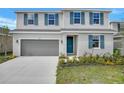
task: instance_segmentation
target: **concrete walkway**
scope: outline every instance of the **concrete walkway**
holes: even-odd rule
[[[58,61],[58,57],[18,57],[14,59],[9,61],[2,64],[0,64],[0,84],[52,84],[56,83],[56,69]]]

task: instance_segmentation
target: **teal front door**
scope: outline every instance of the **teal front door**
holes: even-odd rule
[[[71,37],[67,37],[67,53],[73,53],[73,37],[69,36]]]

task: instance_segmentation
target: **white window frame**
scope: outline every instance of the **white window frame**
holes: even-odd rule
[[[100,42],[100,35],[92,35],[94,38],[94,36],[98,36],[98,38],[99,42],[98,40],[99,47],[93,47],[92,45],[92,49],[101,49],[100,46],[101,48],[100,44],[101,40]],[[93,39],[93,38],[92,37],[92,39]],[[93,40],[92,41],[93,43]]]
[[[101,21],[100,17],[101,19],[100,14],[99,12],[93,12],[93,17],[92,15],[93,19],[92,17],[93,24],[97,25],[94,21],[94,19],[98,19],[99,21],[98,26],[100,23],[100,19]],[[99,18],[94,18],[94,14],[97,14],[95,13],[99,14]]]
[[[51,13],[49,14],[48,15],[48,25],[55,25],[56,20],[55,15],[55,13]],[[54,15],[54,19],[50,19],[49,20],[49,15]],[[49,22],[50,20],[54,20],[54,24],[49,24]]]
[[[34,13],[29,13],[28,12],[27,24],[29,25],[34,25],[35,17]],[[33,20],[33,24],[29,24],[28,20],[29,21],[30,20]],[[33,16],[33,18],[31,18],[33,19],[29,18],[29,16]]]
[[[79,11],[74,11],[73,14],[73,23],[76,24],[81,24],[81,12]],[[76,13],[80,13],[80,23],[75,23],[75,17],[76,19],[75,14]]]

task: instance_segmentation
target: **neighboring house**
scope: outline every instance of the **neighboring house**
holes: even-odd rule
[[[0,53],[4,53],[4,45],[5,41],[4,43],[3,39],[4,34],[2,32],[2,28],[0,26]],[[9,35],[7,41],[7,52],[12,52],[12,37],[13,36]]]
[[[118,33],[114,35],[114,48],[116,49],[120,49],[121,51],[121,53],[124,57],[124,22],[111,22],[110,24],[112,29],[118,32]]]
[[[16,11],[17,19],[16,23],[17,21],[16,29],[10,32],[13,34],[13,51],[14,55],[19,56],[57,56],[62,54],[69,55],[75,55],[80,56],[86,53],[99,54],[103,54],[107,52],[112,53],[113,53],[113,36],[114,30],[111,30],[110,28],[108,16],[111,11],[101,10],[92,10],[72,9],[62,9],[64,10],[56,11]]]

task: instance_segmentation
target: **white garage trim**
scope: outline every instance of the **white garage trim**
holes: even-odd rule
[[[18,41],[19,47],[19,51],[18,49],[19,53],[19,56],[21,56],[21,40],[58,40],[59,42],[59,56],[60,54],[60,47],[61,39],[55,38],[19,38]]]

